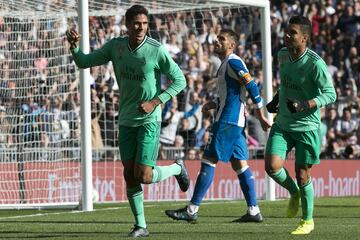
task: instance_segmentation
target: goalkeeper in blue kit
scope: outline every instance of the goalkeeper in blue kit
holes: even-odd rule
[[[128,30],[128,36],[110,39],[102,48],[96,50],[89,54],[84,54],[76,44],[81,36],[73,30],[67,32],[67,38],[70,44],[70,48],[76,64],[81,68],[87,68],[104,64],[112,60],[120,92],[119,117],[118,121],[119,129],[119,146],[121,158],[124,167],[123,172],[126,183],[126,189],[129,203],[135,219],[134,229],[129,233],[129,237],[149,237],[145,219],[143,202],[144,196],[141,184],[157,183],[171,176],[175,176],[182,191],[187,191],[190,181],[185,165],[181,159],[177,160],[171,166],[156,166],[157,154],[158,156],[161,116],[161,109],[160,105],[165,103],[185,88],[186,84],[185,78],[181,70],[161,44],[155,40],[147,36],[148,30],[149,18],[147,9],[140,5],[134,5],[125,12],[125,23]],[[166,90],[161,92],[161,84],[160,80],[161,74],[165,74],[172,82]]]
[[[272,101],[267,106],[268,112],[277,112],[274,124],[271,129],[265,152],[265,169],[271,178],[281,186],[287,189],[290,194],[289,204],[287,210],[287,217],[296,217],[299,207],[299,202],[301,198],[302,217],[299,225],[291,234],[309,234],[314,229],[313,213],[314,203],[314,191],[310,173],[313,165],[321,163],[319,158],[321,145],[320,138],[320,108],[336,101],[336,93],[325,63],[315,52],[306,47],[310,39],[312,26],[310,20],[302,16],[292,16],[285,32],[284,40],[286,46],[279,51],[278,58],[280,66],[280,89]],[[295,163],[296,183],[291,177],[288,172],[283,166],[286,155],[295,147]]]

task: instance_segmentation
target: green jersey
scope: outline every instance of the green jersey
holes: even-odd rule
[[[336,93],[332,81],[332,79],[328,71],[325,62],[313,51],[307,48],[305,51],[298,59],[292,59],[287,48],[284,48],[279,51],[278,56],[280,67],[280,77],[281,81],[280,85],[279,106],[278,115],[276,116],[275,123],[281,128],[286,131],[311,131],[319,128],[320,124],[320,108],[328,104],[335,102],[336,98]],[[300,100],[308,100],[312,99],[316,102],[317,107],[303,112],[293,113],[290,112],[287,107],[286,102],[288,98]]]
[[[119,115],[118,124],[124,126],[138,126],[152,122],[161,121],[161,106],[157,106],[154,111],[148,114],[141,113],[138,109],[139,104],[144,101],[148,101],[158,97],[163,104],[186,87],[186,83],[185,78],[181,70],[161,44],[152,38],[146,37],[142,43],[135,49],[132,50],[129,45],[128,37],[121,37],[112,39],[101,48],[94,51],[89,54],[84,54],[78,47],[72,51],[75,62],[79,68],[87,68],[104,64],[110,61],[112,61],[117,82],[119,86],[120,94]],[[161,93],[161,74],[165,74],[172,82],[165,91]]]

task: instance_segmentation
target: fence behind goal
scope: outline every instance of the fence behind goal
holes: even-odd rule
[[[79,77],[78,70],[71,56],[64,32],[71,28],[77,29],[77,1],[49,1],[11,0],[0,3],[0,165],[0,207],[77,206],[81,198],[81,137],[80,127],[81,121],[80,116]],[[261,8],[232,3],[209,1],[205,3],[198,1],[136,1],[149,9],[151,13],[150,24],[150,35],[166,46],[186,75],[189,86],[194,83],[193,89],[188,89],[177,98],[179,111],[188,111],[192,108],[194,97],[203,104],[216,97],[214,79],[219,62],[212,53],[212,42],[221,28],[231,28],[241,34],[240,44],[237,52],[246,62],[252,74],[262,84],[263,65],[262,46],[261,42],[263,30],[260,26]],[[89,83],[91,90],[91,118],[92,132],[94,187],[103,197],[101,201],[123,201],[126,197],[112,197],[120,195],[115,191],[124,192],[124,183],[122,177],[122,168],[117,147],[117,120],[119,95],[118,88],[112,65],[110,64],[92,68]],[[90,0],[89,5],[90,35],[89,39],[91,50],[99,48],[108,40],[125,34],[124,12],[131,5],[131,1]],[[183,122],[176,134],[182,136],[184,143],[179,146],[174,143],[161,149],[160,158],[167,160],[177,157],[188,158],[188,153],[192,150],[201,155],[201,144],[195,146],[195,133],[201,129],[204,120],[212,121],[211,116],[202,116],[200,110],[195,115],[188,119],[190,127],[185,129]],[[169,199],[164,192],[163,196],[148,198],[154,200]],[[164,77],[161,84],[165,88],[170,81]],[[168,182],[164,182],[170,188],[175,187]],[[171,108],[171,104],[164,107]]]

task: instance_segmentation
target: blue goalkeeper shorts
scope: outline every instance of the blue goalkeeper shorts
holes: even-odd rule
[[[248,160],[248,153],[246,136],[243,127],[238,126],[220,122],[215,122],[211,130],[208,142],[205,148],[204,157],[215,158],[220,161],[229,162],[233,158],[240,160]]]

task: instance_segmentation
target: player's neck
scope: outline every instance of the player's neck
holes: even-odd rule
[[[135,38],[133,38],[129,37],[129,45],[131,49],[132,50],[136,49],[140,44],[141,46],[141,44],[144,40],[146,36],[143,36],[145,37],[140,40]]]
[[[218,54],[219,59],[222,61],[229,56],[232,52],[233,51],[229,51],[227,52],[223,52],[225,53]]]
[[[300,57],[306,50],[307,47],[305,46],[301,46],[303,47],[295,48],[290,48],[288,49],[291,57],[292,59],[296,59]]]

